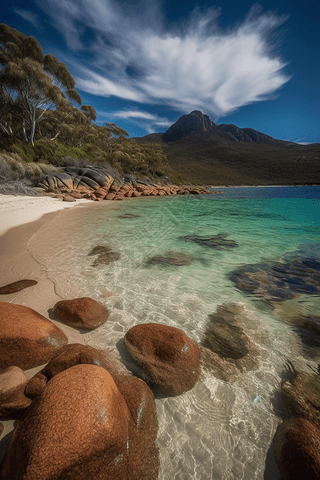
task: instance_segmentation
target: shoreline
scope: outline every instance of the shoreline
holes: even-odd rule
[[[0,286],[4,286],[13,282],[24,279],[32,279],[38,281],[37,285],[12,294],[0,295],[0,302],[6,302],[30,307],[48,319],[64,332],[68,338],[68,343],[80,343],[85,344],[84,335],[78,330],[51,318],[48,311],[62,298],[56,293],[54,283],[49,279],[44,268],[32,255],[28,248],[29,242],[34,235],[38,234],[42,227],[58,218],[62,229],[64,225],[75,225],[88,210],[101,206],[100,202],[84,201],[71,204],[59,208],[59,200],[51,199],[50,205],[46,204],[44,208],[52,210],[43,214],[37,210],[34,202],[26,204],[27,199],[34,200],[34,197],[19,196],[12,196],[12,203],[19,203],[19,198],[23,200],[25,208],[30,209],[27,218],[20,215],[11,216],[9,220],[12,225],[3,222],[4,214],[0,211]],[[0,436],[0,463],[12,436],[18,421],[13,420],[0,420],[5,429]],[[29,370],[25,370],[25,374],[30,378],[42,369],[44,364]],[[104,205],[113,202],[105,200]],[[29,218],[37,218],[32,220]]]

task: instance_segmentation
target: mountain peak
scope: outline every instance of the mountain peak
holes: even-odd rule
[[[200,111],[196,110],[187,115],[184,115],[177,120],[165,133],[163,137],[164,141],[173,141],[183,137],[183,136],[192,134],[197,133],[202,133],[206,132],[216,125],[211,121],[209,117]]]

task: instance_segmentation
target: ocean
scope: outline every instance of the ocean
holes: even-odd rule
[[[232,375],[227,379],[218,378],[210,368],[204,368],[200,379],[193,389],[177,397],[156,396],[159,427],[158,442],[160,453],[160,480],[229,480],[278,479],[279,475],[274,462],[272,441],[283,412],[279,388],[286,375],[288,359],[298,368],[308,371],[317,365],[320,350],[315,337],[309,338],[305,331],[305,321],[317,322],[320,287],[320,187],[235,187],[211,189],[215,194],[192,196],[142,197],[122,202],[102,203],[86,212],[76,224],[67,226],[62,232],[57,218],[44,225],[29,241],[29,250],[43,266],[61,298],[89,296],[104,303],[111,312],[108,321],[96,330],[83,335],[87,344],[100,348],[111,347],[120,351],[124,335],[135,324],[153,322],[180,328],[203,347],[210,348],[206,335],[209,323],[234,321],[250,340],[249,361],[231,362]],[[95,246],[105,247],[105,256],[90,254]],[[50,240],[45,246],[40,244],[43,234]]]

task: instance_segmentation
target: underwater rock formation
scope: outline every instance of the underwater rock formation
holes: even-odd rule
[[[197,235],[189,235],[178,237],[184,241],[188,241],[196,243],[202,246],[218,250],[239,247],[238,243],[233,240],[228,238],[230,234],[225,233],[221,233],[216,235],[201,236]]]

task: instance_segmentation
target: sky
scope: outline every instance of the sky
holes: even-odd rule
[[[179,0],[12,0],[0,3],[0,21],[26,34],[35,36],[42,46],[44,53],[51,53],[66,64],[76,81],[76,87],[82,98],[83,104],[93,105],[98,113],[96,123],[101,125],[105,122],[115,123],[134,137],[156,132],[164,132],[182,115],[198,109],[209,116],[216,124],[231,123],[242,128],[249,127],[278,139],[305,144],[320,142],[320,0],[266,0],[259,3],[241,0],[199,2]]]

